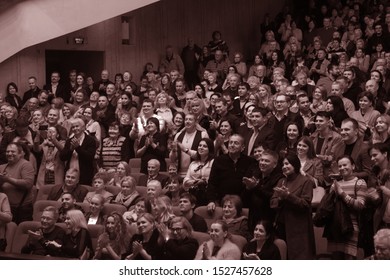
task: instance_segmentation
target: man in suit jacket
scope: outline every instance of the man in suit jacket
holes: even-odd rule
[[[73,168],[80,170],[80,184],[91,185],[94,174],[94,160],[97,147],[97,144],[94,138],[90,136],[85,133],[85,125],[84,121],[80,118],[75,118],[71,123],[71,127],[72,133],[65,143],[64,147],[60,154],[61,160],[66,161],[66,170]]]
[[[253,130],[249,133],[245,139],[245,148],[244,153],[249,156],[253,155],[254,147],[259,145],[263,145],[269,149],[274,149],[274,144],[275,140],[274,138],[274,134],[271,128],[266,125],[267,121],[266,114],[267,116],[267,110],[262,108],[255,108],[252,112],[252,118]]]
[[[152,159],[148,161],[147,166],[148,174],[147,174],[140,176],[138,183],[138,186],[147,186],[147,183],[152,180],[156,180],[160,182],[163,187],[165,186],[168,181],[169,177],[167,175],[161,174],[159,173],[160,169],[160,163],[157,159]]]
[[[73,196],[77,203],[78,202],[83,202],[84,199],[89,190],[83,186],[79,185],[80,174],[78,169],[69,169],[66,173],[65,175],[64,184],[55,185],[51,190],[47,198],[47,200],[61,201],[61,198],[64,193],[69,193]]]
[[[49,101],[55,97],[62,97],[65,103],[69,103],[70,101],[70,96],[71,98],[70,92],[67,92],[66,87],[63,85],[59,83],[60,79],[60,73],[55,71],[56,72],[52,72],[51,77],[51,83],[44,86],[43,89],[49,92]]]

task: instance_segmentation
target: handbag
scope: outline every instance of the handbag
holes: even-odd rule
[[[331,192],[325,193],[320,202],[317,208],[316,214],[314,215],[313,220],[313,224],[318,227],[320,227],[324,226],[330,222],[333,217],[334,208],[335,208],[336,195],[333,191]]]
[[[320,203],[325,194],[325,189],[323,187],[317,186],[317,187],[313,189],[313,197],[311,203],[312,207],[317,207]]]

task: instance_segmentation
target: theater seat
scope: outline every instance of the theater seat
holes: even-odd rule
[[[237,245],[241,251],[241,253],[244,247],[247,243],[247,242],[246,238],[240,235],[238,235],[232,234],[231,237],[231,241]]]
[[[12,248],[12,246],[16,232],[17,228],[17,224],[13,222],[10,222],[6,224],[6,233],[5,238],[7,242],[7,246],[5,250],[6,254],[7,253],[11,252]]]
[[[49,194],[51,190],[54,186],[53,184],[49,185],[45,185],[41,186],[40,187],[37,193],[36,201],[43,200],[47,200]]]
[[[113,194],[115,198],[115,196],[121,191],[121,188],[117,186],[107,186],[106,185],[105,190]]]
[[[127,211],[126,207],[120,204],[105,204],[103,207],[102,211],[103,215],[108,215],[115,211],[122,215],[123,215],[123,213]]]
[[[21,250],[26,243],[28,239],[28,230],[37,231],[40,227],[41,226],[40,222],[36,221],[27,221],[20,223],[17,227],[15,235],[12,243],[12,247],[11,252],[14,253],[21,253]]]
[[[129,175],[134,178],[136,182],[136,185],[138,185],[139,179],[142,175],[146,175],[145,174],[137,172],[133,172]]]
[[[193,231],[192,233],[192,237],[198,241],[199,246],[205,242],[209,240],[210,240],[210,238],[209,234],[202,232]]]
[[[136,186],[136,189],[138,193],[139,193],[141,197],[146,198],[147,188],[146,186]]]
[[[99,237],[103,232],[104,230],[104,226],[102,225],[88,225],[88,230],[90,234],[92,241],[92,246],[94,251],[95,251],[97,246],[97,242]]]
[[[208,228],[210,228],[210,225],[215,221],[222,218],[222,208],[220,207],[216,207],[215,211],[210,213],[210,212],[207,211],[207,206],[200,206],[196,208],[195,208],[194,212],[198,215],[204,218],[207,224]]]
[[[141,165],[141,158],[133,158],[129,160],[129,165],[131,169],[131,174],[136,173],[140,173]]]
[[[35,202],[33,206],[33,221],[40,221],[41,216],[44,209],[48,206],[53,206],[57,208],[58,210],[61,206],[61,202],[57,201],[47,200],[39,200]]]
[[[278,247],[281,257],[282,260],[286,260],[287,258],[287,245],[285,241],[281,239],[275,239],[274,242],[274,244]]]

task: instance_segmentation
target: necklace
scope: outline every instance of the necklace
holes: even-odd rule
[[[185,132],[187,133],[185,133],[183,141],[188,144],[190,139],[191,139],[196,132],[195,130],[194,132],[190,133]]]

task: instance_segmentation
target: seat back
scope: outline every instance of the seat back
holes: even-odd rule
[[[246,238],[240,235],[238,235],[232,234],[230,238],[231,241],[238,246],[241,252],[242,252],[242,251],[244,247],[247,243],[247,242]]]
[[[141,197],[146,198],[147,188],[146,186],[136,186],[136,189],[138,193],[139,193]]]
[[[196,208],[195,207],[194,213],[204,218],[207,224],[208,228],[210,228],[210,225],[215,221],[222,218],[222,208],[217,206],[214,212],[211,212],[207,211],[207,206],[200,206]]]
[[[138,172],[133,172],[129,175],[134,178],[136,182],[136,185],[138,185],[139,179],[142,175],[146,175],[145,174]]]
[[[35,201],[43,200],[47,200],[49,194],[51,190],[54,186],[54,184],[50,184],[48,185],[44,185],[40,186],[40,187],[37,193],[36,199]]]
[[[95,251],[97,246],[97,242],[99,237],[103,232],[104,230],[104,226],[102,225],[95,225],[89,224],[88,226],[88,230],[90,234],[91,237],[93,250]]]
[[[106,191],[107,191],[113,194],[115,198],[115,196],[121,191],[121,188],[117,186],[107,186],[105,187]]]
[[[35,202],[33,206],[33,221],[40,221],[40,219],[44,209],[48,206],[53,206],[57,208],[58,210],[61,206],[61,202],[57,201],[47,200],[39,200]]]
[[[28,238],[28,230],[37,231],[40,227],[41,226],[40,222],[36,221],[26,221],[21,223],[20,223],[17,227],[15,235],[13,239],[11,250],[12,253],[21,253],[21,249],[26,245]]]
[[[104,216],[108,215],[115,211],[122,215],[123,215],[123,213],[127,211],[126,207],[124,205],[118,204],[105,204],[103,207],[102,212]]]
[[[287,258],[287,246],[286,242],[282,239],[275,239],[274,242],[274,244],[278,247],[281,257],[282,260],[286,260]]]
[[[89,212],[90,208],[90,204],[87,202],[76,202],[75,204],[82,207],[82,208],[84,212],[85,213]]]
[[[17,228],[17,224],[14,222],[10,222],[6,224],[6,233],[5,238],[7,242],[7,246],[5,250],[6,253],[10,253],[12,249],[12,246],[16,232]]]
[[[141,158],[133,158],[129,160],[129,165],[131,170],[131,174],[136,173],[140,173],[141,165]]]
[[[198,241],[199,246],[200,246],[205,242],[209,240],[210,240],[210,235],[206,233],[202,232],[194,231],[192,233],[192,237]]]

